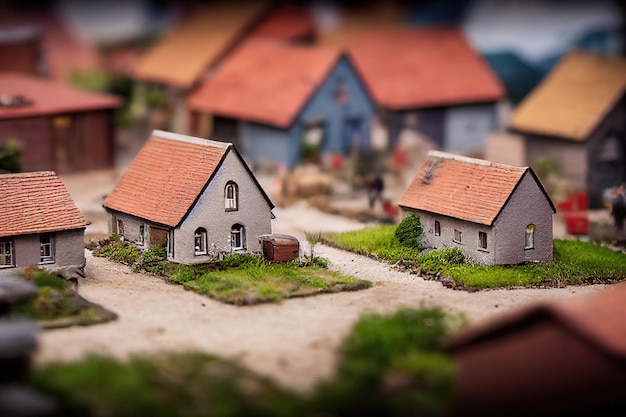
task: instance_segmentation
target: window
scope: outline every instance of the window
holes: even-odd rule
[[[170,229],[167,234],[166,240],[167,254],[169,258],[173,258],[174,256],[174,230]]]
[[[124,235],[124,225],[123,220],[119,219],[117,219],[117,233],[119,237],[123,237]]]
[[[0,241],[0,268],[5,267],[14,266],[13,261],[13,248],[12,241]]]
[[[478,234],[479,240],[479,249],[487,249],[487,233],[485,232],[480,232],[479,230],[479,236]]]
[[[231,227],[231,249],[244,249],[244,228],[241,224],[236,224]]]
[[[234,211],[238,210],[238,187],[236,183],[232,182],[227,182],[225,189],[225,211]]]
[[[462,232],[456,229],[454,231],[454,241],[460,243],[462,242]]]
[[[195,255],[203,255],[207,253],[207,233],[206,229],[202,228],[197,228],[194,234],[194,251]]]
[[[535,225],[531,224],[527,226],[525,236],[525,249],[534,249],[534,237]]]
[[[436,220],[434,223],[434,235],[436,236],[440,236],[441,232],[440,227],[440,222]]]
[[[139,228],[138,243],[142,245],[144,244],[145,240],[145,227],[144,225],[140,225]]]
[[[40,235],[40,263],[54,263],[54,237],[50,234],[45,234]]]

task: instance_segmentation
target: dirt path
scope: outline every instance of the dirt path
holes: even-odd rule
[[[115,322],[83,328],[58,329],[42,333],[37,361],[72,360],[91,352],[126,357],[130,354],[139,354],[167,350],[200,350],[238,360],[245,366],[273,378],[283,386],[302,391],[309,390],[318,379],[331,376],[335,365],[335,352],[341,341],[361,314],[369,312],[389,313],[403,307],[441,306],[448,310],[465,312],[470,320],[478,321],[498,313],[542,299],[572,296],[602,290],[603,286],[574,287],[549,290],[502,290],[471,293],[446,289],[440,284],[391,269],[388,265],[360,256],[325,246],[319,246],[316,252],[329,260],[333,269],[377,283],[373,288],[357,292],[333,294],[288,300],[281,303],[246,307],[237,307],[223,304],[152,276],[132,273],[129,268],[100,258],[88,257],[87,278],[80,282],[80,293],[85,297],[118,313],[119,319]],[[278,210],[274,231],[301,236],[314,225],[323,230],[348,230],[363,227],[360,223],[320,213],[305,206],[299,206],[286,210]]]

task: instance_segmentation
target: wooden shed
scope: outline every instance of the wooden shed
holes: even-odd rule
[[[259,236],[259,242],[262,247],[264,259],[274,262],[285,262],[293,260],[297,258],[299,254],[299,243],[298,239],[290,235],[278,234],[268,234]]]

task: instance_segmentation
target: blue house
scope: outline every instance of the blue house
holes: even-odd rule
[[[446,27],[392,27],[374,30],[352,38],[347,44],[350,55],[380,110],[379,116],[387,132],[387,143],[381,147],[395,147],[402,130],[409,130],[429,139],[437,149],[461,153],[472,153],[484,150],[484,137],[498,126],[497,103],[504,97],[504,90],[496,75],[481,56],[470,45],[458,29]]]
[[[247,42],[231,55],[215,73],[188,97],[188,105],[192,112],[192,131],[198,136],[235,143],[245,157],[255,165],[280,163],[291,169],[301,160],[310,160],[324,164],[341,161],[342,157],[352,151],[367,152],[369,148],[371,121],[375,105],[364,84],[357,74],[348,56],[333,48],[311,48],[280,43],[268,40],[255,39]]]

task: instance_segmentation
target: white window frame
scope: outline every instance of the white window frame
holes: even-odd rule
[[[236,250],[240,250],[245,248],[244,241],[244,235],[245,229],[243,225],[239,224],[234,224],[231,228],[230,241],[231,249]],[[240,242],[236,246],[237,240]]]
[[[458,230],[459,229],[454,229],[454,234],[453,241],[458,243],[462,243],[462,231]]]
[[[436,236],[440,236],[441,234],[441,226],[440,221],[436,220],[434,222],[434,235]]]
[[[225,185],[224,196],[224,201],[225,211],[238,211],[238,186],[234,181],[230,181]]]
[[[2,240],[0,243],[0,268],[8,268],[15,266],[14,258],[15,260],[14,253],[14,246],[12,240]],[[8,264],[7,262],[8,259]]]
[[[117,235],[121,238],[125,237],[124,236],[124,223],[122,219],[117,219],[116,221]]]
[[[50,233],[40,234],[40,264],[49,264],[55,262],[55,236]]]
[[[198,256],[207,254],[207,232],[205,228],[200,227],[195,230],[194,235],[194,255]]]

